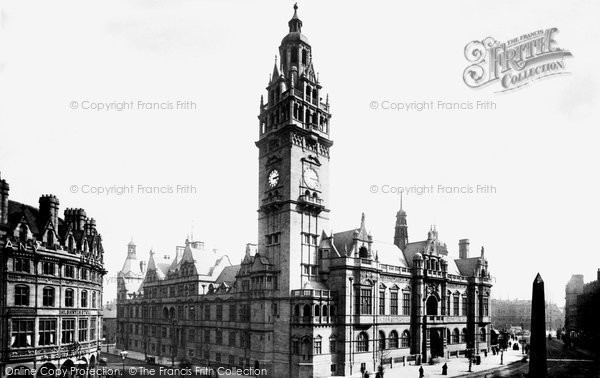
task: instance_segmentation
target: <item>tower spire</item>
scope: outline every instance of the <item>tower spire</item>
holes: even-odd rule
[[[297,12],[298,7],[297,3],[295,3],[293,9],[294,7],[294,13],[292,19],[288,22],[289,27],[289,31],[290,33],[295,32],[301,32],[302,22],[298,17]]]
[[[394,244],[403,251],[408,243],[408,238],[407,215],[403,208],[403,202],[402,191],[400,194],[400,208],[396,216],[396,221],[394,239]]]

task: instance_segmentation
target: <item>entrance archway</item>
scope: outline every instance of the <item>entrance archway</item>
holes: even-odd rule
[[[440,334],[440,330],[436,329],[430,329],[430,353],[432,358],[437,357],[443,357],[444,348],[443,339],[443,335]]]

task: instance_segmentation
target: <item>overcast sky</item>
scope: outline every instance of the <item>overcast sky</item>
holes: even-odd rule
[[[359,226],[362,211],[375,239],[391,242],[399,196],[382,192],[384,186],[435,186],[434,194],[404,195],[411,241],[423,240],[433,223],[456,258],[459,239],[470,238],[472,256],[484,245],[494,280],[493,297],[528,298],[537,271],[545,278],[548,298],[564,306],[564,286],[572,273],[584,273],[586,282],[596,277],[600,260],[595,238],[598,232],[599,91],[598,52],[600,3],[592,1],[547,1],[383,2],[301,1],[299,11],[304,33],[312,44],[315,67],[333,112],[330,191],[331,229],[341,231]],[[113,277],[122,265],[131,237],[138,245],[140,258],[147,258],[149,249],[170,254],[189,234],[227,252],[235,262],[241,258],[246,242],[257,242],[257,148],[259,103],[292,12],[292,1],[43,1],[27,2],[0,0],[0,173],[11,185],[10,199],[36,205],[40,194],[57,194],[62,207],[83,207],[96,221],[103,236],[108,274]],[[470,89],[461,80],[467,62],[463,55],[465,44],[491,36],[501,41],[550,27],[558,27],[557,45],[574,53],[565,63],[570,74],[550,78],[513,92],[498,94],[492,88]],[[420,101],[470,102],[495,101],[495,111],[395,111],[370,108],[372,103]],[[193,101],[197,109],[98,111],[81,108],[84,101],[91,103]],[[437,194],[437,186],[494,185],[495,194]],[[136,186],[195,186],[196,194],[139,194]],[[81,192],[84,187],[135,186],[135,194],[101,195]],[[107,281],[105,300],[116,294],[115,281]]]

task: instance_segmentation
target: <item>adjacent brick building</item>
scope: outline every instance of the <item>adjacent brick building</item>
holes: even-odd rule
[[[329,232],[329,166],[332,141],[330,137],[330,104],[315,70],[312,49],[295,10],[289,24],[289,33],[283,38],[267,89],[267,97],[260,100],[258,154],[258,245],[247,245],[245,258],[234,266],[226,255],[191,239],[176,249],[175,257],[168,260],[151,255],[143,282],[133,281],[120,273],[118,301],[119,347],[158,357],[161,362],[186,362],[202,366],[246,368],[245,373],[282,377],[318,377],[353,374],[361,370],[374,371],[380,363],[390,368],[406,360],[428,361],[431,357],[464,354],[468,348],[475,353],[489,348],[491,279],[483,248],[478,256],[470,256],[468,239],[458,242],[458,259],[451,258],[448,248],[438,237],[438,231],[432,227],[420,241],[409,242],[406,212],[402,208],[396,213],[395,234],[383,243],[368,232],[364,213],[354,229],[341,232]]]
[[[87,216],[83,209],[65,209],[64,218],[59,218],[59,201],[54,195],[42,195],[39,200],[39,208],[9,200],[9,184],[4,180],[0,180],[0,369],[2,378],[18,370],[24,376],[48,376],[56,369],[84,368],[96,364],[102,324],[100,310],[102,302],[102,284],[104,275],[102,238],[96,229],[96,222]]]

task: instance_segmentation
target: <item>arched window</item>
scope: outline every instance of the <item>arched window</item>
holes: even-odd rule
[[[300,307],[297,303],[294,307],[294,316],[300,316]]]
[[[452,342],[455,343],[459,343],[460,341],[460,336],[459,331],[456,327],[453,331],[452,338]]]
[[[452,344],[452,340],[451,333],[450,329],[446,329],[446,343],[448,344]]]
[[[357,351],[360,352],[365,352],[369,351],[369,340],[368,336],[366,332],[361,332],[358,336]]]
[[[320,307],[319,305],[315,305],[314,309],[315,311],[314,316],[318,317],[319,315],[320,317]]]
[[[392,349],[397,349],[398,347],[398,339],[399,339],[397,331],[394,330],[390,332],[389,341],[389,348]]]
[[[364,258],[368,258],[368,249],[364,246],[363,246],[359,248],[359,257]]]
[[[93,293],[92,291],[92,308],[96,308],[97,304],[97,298],[95,290]]]
[[[332,305],[330,307],[330,317],[334,317],[335,315],[335,307],[336,306]]]
[[[310,317],[311,315],[311,306],[307,304],[303,306],[303,316],[306,317]]]
[[[169,310],[169,319],[175,319],[175,308],[173,307],[172,306]]]
[[[301,353],[303,357],[303,360],[307,360],[311,358],[312,354],[312,345],[311,341],[309,337],[304,337],[301,344]]]
[[[163,309],[163,317],[164,319],[168,319],[169,317],[168,309],[166,307],[164,308]]]
[[[306,65],[307,63],[307,51],[303,49],[302,52],[301,56],[302,58],[302,64]]]
[[[15,288],[14,301],[16,306],[29,306],[29,287],[25,285],[16,285]]]
[[[461,332],[460,338],[461,336],[461,342],[466,342],[466,338],[467,332],[466,328],[463,328]]]
[[[386,337],[384,332],[383,331],[379,331],[379,337],[378,344],[379,350],[385,350],[386,348]]]
[[[481,327],[483,328],[480,328],[480,341],[481,341],[485,342],[487,338],[486,331],[485,327]]]
[[[88,307],[88,292],[85,290],[81,292],[81,307]]]
[[[438,303],[437,299],[433,296],[429,296],[429,297],[426,302],[426,314],[429,315],[437,315],[438,313]]]
[[[50,307],[54,307],[55,299],[55,289],[52,287],[44,287],[43,290],[43,306]]]
[[[401,346],[402,348],[406,348],[410,347],[410,334],[408,330],[404,330],[402,335],[401,342]]]
[[[49,247],[53,247],[54,245],[54,234],[52,230],[49,230],[48,229],[46,238],[47,242],[47,246]]]
[[[65,307],[74,307],[74,299],[75,301],[74,294],[74,290],[70,289],[66,289],[65,292]]]
[[[328,309],[327,305],[323,305],[322,310],[322,315],[323,317],[327,317],[328,315]]]

